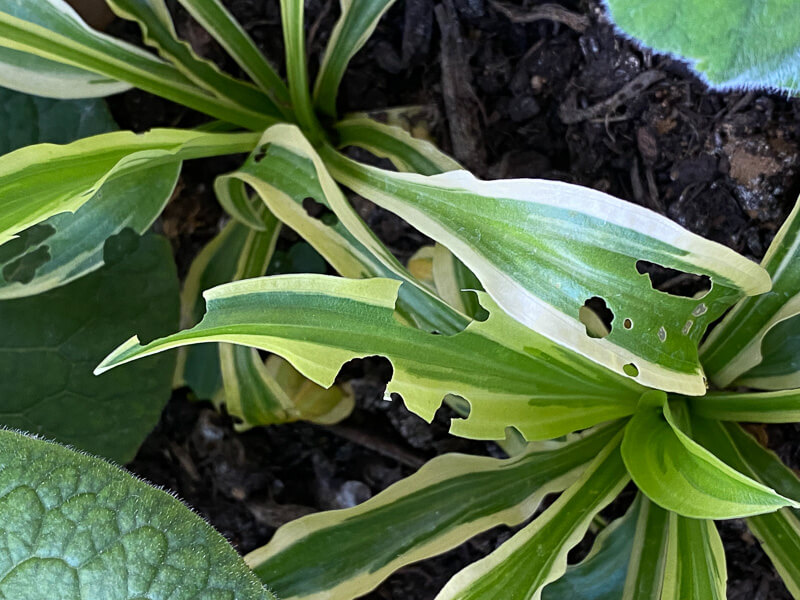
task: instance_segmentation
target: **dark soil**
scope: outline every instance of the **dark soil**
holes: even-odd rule
[[[758,260],[800,192],[797,170],[800,147],[800,102],[762,93],[712,93],[680,63],[642,51],[613,33],[596,2],[563,0],[556,3],[518,2],[502,6],[485,0],[400,0],[388,13],[363,51],[352,61],[339,98],[343,111],[370,110],[411,104],[425,106],[432,134],[462,163],[483,177],[541,177],[580,183],[657,210],[695,232]],[[316,510],[352,506],[408,474],[425,459],[448,450],[497,453],[494,446],[449,437],[442,414],[431,428],[400,405],[382,401],[382,384],[391,373],[385,361],[367,360],[346,369],[358,392],[358,409],[343,425],[330,429],[300,423],[234,434],[230,420],[205,404],[189,402],[183,392],[177,393],[130,469],[173,490],[208,519],[243,553],[264,544],[281,523]],[[237,166],[235,160],[197,161],[186,165],[180,189],[158,226],[172,241],[182,274],[198,250],[219,230],[222,214],[212,195],[213,176]],[[453,573],[495,548],[510,532],[495,530],[443,556],[401,570],[367,598],[428,600],[434,596]],[[756,600],[791,598],[763,552],[740,521],[719,524],[728,555],[729,597]],[[199,121],[195,114],[137,91],[113,99],[112,108],[121,125],[139,130],[158,125],[193,125]],[[226,2],[276,65],[283,63],[277,0],[230,0]],[[425,239],[406,224],[366,202],[359,201],[362,214],[400,258],[407,258]],[[308,0],[310,63],[316,65],[339,10],[336,0]],[[177,9],[179,31],[202,53],[235,72],[214,41]],[[764,428],[769,441],[791,467],[800,467],[797,426]],[[113,33],[135,39],[135,27],[115,22]]]

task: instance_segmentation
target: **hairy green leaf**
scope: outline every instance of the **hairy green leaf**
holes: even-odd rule
[[[780,339],[771,338],[771,344],[767,346],[765,337],[777,325],[800,314],[800,270],[796,267],[800,258],[800,202],[798,202],[771,244],[761,264],[771,277],[773,283],[771,292],[740,301],[713,330],[701,349],[701,360],[710,379],[721,388],[728,385],[754,367],[762,365],[764,369],[773,369],[777,365],[786,366],[797,356],[791,345]],[[792,370],[786,370],[771,376],[772,384],[767,383],[767,389],[779,389],[787,387],[800,387],[800,373]],[[773,362],[763,361],[765,350]],[[789,386],[784,385],[793,379],[799,383]],[[744,379],[752,379],[746,374]]]
[[[480,532],[501,524],[514,525],[522,522],[535,512],[546,494],[563,490],[578,478],[581,471],[619,431],[618,425],[604,427],[562,443],[534,443],[523,455],[507,460],[452,454],[434,458],[412,476],[402,480],[361,505],[350,509],[318,513],[290,523],[279,529],[269,544],[245,557],[248,563],[262,579],[268,580],[283,600],[307,600],[338,597],[352,598],[366,593],[401,566],[444,552]]]
[[[165,600],[179,598],[257,600],[275,600],[220,534],[175,498],[140,481],[108,463],[49,442],[31,438],[11,431],[0,430],[0,538],[0,597],[11,599],[57,598],[63,600],[134,599]]]
[[[589,189],[553,181],[533,180],[480,181],[463,170],[430,177],[391,172],[353,162],[327,146],[320,153],[336,180],[403,218],[421,231],[447,247],[472,270],[495,301],[516,320],[551,339],[647,386],[699,396],[707,389],[697,355],[697,345],[709,323],[743,295],[768,291],[771,282],[765,270],[730,250],[692,234],[656,213]],[[712,278],[712,289],[700,299],[681,297],[653,289],[649,277],[636,271],[640,260]],[[614,315],[611,333],[604,339],[591,339],[579,317],[581,306],[594,297],[602,299]]]
[[[7,242],[16,234],[59,213],[74,212],[93,198],[105,183],[126,174],[137,173],[181,160],[249,151],[257,140],[256,134],[220,134],[168,129],[155,129],[139,135],[129,132],[116,132],[98,135],[61,146],[48,144],[40,144],[19,149],[0,158],[0,244]]]
[[[175,357],[159,357],[99,378],[92,374],[94,366],[131,328],[150,336],[161,335],[178,323],[178,283],[169,245],[165,239],[152,236],[140,238],[128,231],[107,241],[106,267],[68,285],[34,297],[0,302],[0,397],[4,398],[0,412],[0,424],[45,435],[121,462],[132,459],[138,447],[155,424],[170,394]],[[142,310],[149,306],[158,307],[156,311]]]
[[[754,88],[779,89],[792,93],[800,92],[800,14],[794,0],[605,0],[612,19],[623,32],[659,52],[675,54],[689,62],[709,84],[719,89]]]
[[[622,446],[622,456],[634,482],[656,504],[684,516],[699,519],[719,519],[740,517],[771,512],[785,506],[800,506],[793,500],[784,497],[768,487],[733,469],[689,437],[676,423],[676,419],[664,393],[652,391],[644,394],[638,409],[627,425]],[[681,405],[676,403],[675,408],[680,409]]]
[[[464,331],[454,335],[434,335],[398,322],[394,312],[400,282],[387,279],[350,280],[320,275],[286,275],[236,282],[205,292],[207,314],[197,327],[141,346],[136,337],[121,345],[98,367],[98,373],[129,361],[183,345],[207,342],[230,342],[259,348],[283,356],[309,379],[327,388],[333,383],[342,364],[354,358],[376,355],[386,356],[394,365],[394,376],[385,391],[402,395],[408,408],[430,422],[446,394],[464,397],[471,405],[469,418],[452,420],[453,434],[484,439],[504,439],[506,427],[514,426],[528,439],[547,439],[632,413],[642,388],[524,328],[497,308],[484,293],[480,300],[491,314],[486,322],[472,322]]]
[[[381,277],[395,278],[406,283],[401,289],[398,310],[405,320],[427,330],[450,334],[463,330],[469,321],[467,317],[450,307],[412,277],[356,213],[330,175],[316,152],[297,127],[287,125],[277,125],[265,132],[258,146],[238,171],[217,179],[216,185],[219,196],[235,182],[245,182],[254,188],[269,208],[281,221],[304,237],[341,275],[352,278]],[[333,213],[313,218],[306,207],[310,201]]]
[[[104,241],[127,227],[143,234],[156,218],[171,195],[177,180],[180,164],[173,162],[148,170],[144,178],[138,173],[117,178],[105,183],[92,198],[74,214],[56,215],[20,234],[19,238],[6,243],[0,249],[0,300],[38,294],[78,278],[102,266]],[[40,143],[67,143],[79,138],[115,130],[116,126],[105,104],[99,100],[52,100],[0,89],[0,124],[4,125],[4,139],[0,139],[0,154],[31,144]]]
[[[540,600],[544,586],[556,580],[566,572],[568,551],[582,539],[595,515],[614,499],[629,481],[619,450],[619,437],[615,437],[596,457],[578,480],[569,487],[559,498],[531,523],[486,557],[457,573],[437,596],[437,600]]]
[[[5,47],[0,49],[0,85],[22,92],[39,96],[59,98],[86,98],[110,95],[130,89],[130,85],[115,78],[99,76],[95,73]],[[132,46],[107,37],[89,28],[71,6],[64,0],[0,0],[0,11],[44,27],[53,32],[96,43],[106,48],[124,48],[125,52],[142,53]]]

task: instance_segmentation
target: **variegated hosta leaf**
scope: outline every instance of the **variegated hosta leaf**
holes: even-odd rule
[[[767,390],[781,390],[800,387],[800,314],[777,323],[766,333],[761,344],[762,362],[741,375],[736,381],[738,385]]]
[[[321,600],[325,598],[352,598],[362,596],[399,567],[449,550],[482,531],[501,524],[517,525],[534,513],[545,495],[563,490],[578,478],[582,470],[619,431],[619,424],[600,428],[561,443],[535,443],[521,456],[505,460],[455,454],[444,455],[431,460],[415,474],[397,483],[361,505],[350,509],[318,513],[290,523],[280,528],[268,545],[249,554],[245,560],[263,580],[268,580],[283,600]]]
[[[427,235],[446,246],[472,270],[499,306],[527,327],[621,374],[627,373],[645,386],[701,396],[706,389],[696,347],[708,324],[741,296],[769,290],[769,276],[762,268],[721,245],[704,240],[655,213],[594,190],[552,181],[530,180],[480,181],[464,170],[430,177],[391,172],[353,162],[327,146],[320,152],[335,179],[379,205],[399,215]],[[676,296],[653,289],[648,276],[637,272],[638,260],[711,277],[712,291],[697,299]],[[594,297],[602,298],[614,316],[611,333],[604,339],[592,339],[579,319],[580,308]]]
[[[213,63],[197,56],[189,44],[179,39],[176,32],[168,9],[164,0],[107,0],[108,5],[120,17],[137,22],[141,28],[145,42],[157,49],[162,57],[168,60],[192,82],[216,96],[229,100],[249,112],[257,119],[259,114],[269,115],[279,120],[284,117],[269,95],[252,85],[241,81],[224,73]]]
[[[725,600],[726,596],[727,570],[723,545],[713,521],[683,517],[675,513],[669,513],[669,537],[662,593],[658,596],[659,600]]]
[[[15,51],[6,59],[0,53],[0,81],[6,86],[5,79],[25,78],[41,76],[40,83],[22,87],[10,85],[16,89],[58,97],[83,97],[96,94],[88,87],[93,81],[104,85],[104,93],[111,93],[107,82],[114,80],[138,87],[230,123],[260,131],[277,120],[264,113],[255,113],[223,98],[218,98],[195,85],[176,68],[147,52],[93,30],[80,21],[63,0],[38,0],[22,3],[15,0],[0,0],[0,52]],[[77,68],[77,81],[64,79],[62,65]],[[23,72],[15,71],[5,65],[24,65]],[[18,7],[23,4],[34,12],[19,12]],[[116,91],[127,89],[127,85],[116,84]],[[86,71],[95,74],[93,79],[87,79]],[[74,83],[74,93],[67,89]]]
[[[472,318],[482,318],[484,312],[478,301],[474,291],[483,291],[483,287],[474,274],[454,255],[444,246],[437,243],[434,248],[432,265],[434,282],[437,294],[451,306]]]
[[[721,387],[727,386],[738,378],[749,380],[748,385],[756,384],[746,371],[761,365],[768,371],[774,366],[769,361],[762,364],[763,352],[768,352],[771,361],[784,367],[796,356],[795,348],[785,342],[788,336],[770,339],[770,345],[766,345],[765,337],[777,325],[800,314],[800,208],[799,201],[777,234],[761,264],[772,278],[772,290],[768,293],[740,301],[713,330],[701,348],[701,359],[705,370],[712,382]],[[800,374],[796,368],[775,373],[760,384],[767,389],[784,389],[788,387],[800,387]]]
[[[702,417],[726,421],[768,423],[790,423],[800,421],[800,389],[768,392],[711,392],[705,396],[688,398],[692,413]]]
[[[629,512],[635,512],[636,518],[635,532],[632,537],[632,544],[627,565],[627,571],[622,592],[613,600],[661,600],[665,578],[674,576],[666,571],[669,554],[670,532],[670,513],[655,504],[640,492]]]
[[[632,413],[643,388],[518,325],[483,294],[480,299],[490,313],[486,322],[472,322],[463,332],[453,335],[434,335],[398,322],[394,311],[400,282],[387,279],[351,280],[320,275],[286,275],[236,282],[205,292],[207,314],[197,327],[141,346],[136,337],[121,345],[97,368],[98,373],[132,360],[183,345],[210,342],[229,342],[256,347],[283,356],[308,378],[325,387],[332,385],[343,363],[356,358],[377,355],[388,357],[395,369],[386,393],[400,393],[409,409],[430,422],[446,394],[464,397],[472,407],[468,418],[453,420],[451,431],[457,435],[485,439],[504,439],[507,426],[517,427],[528,440],[550,438]]]
[[[426,330],[449,334],[463,330],[469,321],[467,317],[450,307],[412,277],[360,218],[331,177],[315,151],[297,127],[287,125],[275,125],[264,134],[258,147],[237,172],[216,179],[217,195],[221,197],[238,181],[245,182],[255,189],[273,213],[284,223],[304,237],[341,275],[352,278],[389,277],[405,282],[401,288],[398,310],[404,319]],[[303,206],[309,198],[335,213],[321,219],[312,218]],[[242,212],[250,210],[242,204]]]
[[[36,439],[8,430],[0,430],[0,537],[4,540],[0,550],[0,596],[7,599],[111,600],[124,599],[172,600],[193,598],[199,600],[276,600],[258,580],[222,536],[174,497],[143,482],[107,462],[40,439]]]
[[[54,98],[84,98],[105,96],[128,90],[130,85],[110,77],[103,77],[89,71],[52,61],[30,54],[6,48],[0,48],[0,85],[25,93]],[[103,45],[106,49],[115,47],[124,48],[126,52],[141,54],[140,50],[122,42],[109,38],[91,29],[65,0],[0,0],[0,11],[42,26],[51,31]]]
[[[687,517],[702,519],[720,519],[740,517],[772,512],[786,506],[800,506],[796,501],[782,496],[768,487],[733,469],[689,437],[676,423],[676,419],[664,393],[652,391],[643,395],[638,409],[627,425],[622,445],[622,456],[634,482],[652,501],[665,508]],[[674,410],[685,410],[681,404],[674,404]]]
[[[598,534],[588,555],[580,563],[568,566],[564,575],[544,588],[541,600],[560,600],[578,598],[582,600],[622,600],[628,566],[634,541],[642,496],[640,495],[624,516],[614,521]]]
[[[462,168],[456,161],[440,151],[431,141],[416,138],[400,126],[382,123],[363,114],[352,114],[335,125],[335,130],[338,135],[338,147],[356,146],[367,150],[377,156],[391,160],[399,171],[431,175],[449,171],[458,170]]]
[[[140,135],[129,132],[116,132],[94,136],[65,145],[40,144],[19,149],[0,158],[0,244],[12,239],[14,235],[55,215],[66,212],[74,212],[94,197],[107,181],[132,173],[142,174],[145,170],[187,159],[249,151],[257,140],[256,134],[219,134],[167,129],[156,129]]]
[[[348,417],[355,406],[354,396],[349,386],[343,385],[324,388],[307,379],[287,361],[278,356],[272,355],[264,362],[255,348],[229,344],[220,344],[219,348],[224,390],[224,400],[228,413],[242,420],[235,427],[241,431],[257,426],[279,424],[302,420],[323,424],[334,424]]]
[[[196,325],[202,318],[205,311],[205,303],[201,294],[206,290],[238,279],[262,276],[266,271],[280,231],[280,224],[274,216],[262,208],[258,218],[264,231],[256,231],[235,221],[229,222],[216,237],[205,246],[194,260],[185,279],[181,299],[181,327],[186,328]],[[218,345],[209,344],[182,348],[175,380],[176,385],[189,385],[198,398],[210,400],[219,394],[223,384]]]
[[[704,419],[694,419],[693,428],[699,440],[732,467],[790,497],[800,497],[800,481],[795,473],[784,465],[774,453],[766,449],[738,425],[731,423],[724,424]],[[759,540],[788,588],[794,597],[800,597],[800,565],[796,559],[800,554],[800,512],[789,508],[783,508],[776,512],[747,518],[747,524]]]
[[[227,10],[220,0],[179,0],[180,3],[227,52],[261,89],[269,95],[278,107],[290,109],[290,101],[287,87],[276,71],[267,61],[248,34]]]
[[[339,87],[348,63],[369,38],[386,10],[393,4],[394,0],[340,0],[341,14],[328,43],[321,67],[316,80],[314,90],[314,100],[316,108],[329,117],[336,118],[336,101]]]
[[[488,556],[457,573],[437,596],[435,600],[540,600],[544,586],[558,579],[566,571],[568,551],[581,540],[595,515],[614,499],[629,481],[619,450],[619,437],[615,437],[596,457],[578,480],[574,483],[549,507],[529,525],[516,534]]]

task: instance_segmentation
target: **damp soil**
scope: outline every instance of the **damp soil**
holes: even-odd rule
[[[653,209],[706,238],[718,241],[755,260],[760,258],[800,192],[800,102],[765,93],[712,93],[680,63],[641,50],[615,34],[597,2],[565,0],[545,3],[475,0],[397,0],[348,71],[339,98],[341,111],[375,111],[396,106],[422,106],[419,124],[463,164],[483,178],[528,177],[555,179],[585,185]],[[152,482],[171,489],[203,515],[243,553],[266,543],[279,525],[314,511],[353,506],[407,475],[432,456],[450,451],[500,455],[496,446],[454,438],[447,434],[448,414],[438,414],[432,427],[404,409],[400,401],[384,402],[381,390],[392,369],[384,359],[367,359],[349,364],[342,375],[357,390],[357,407],[350,419],[335,427],[294,424],[235,433],[231,419],[178,389],[159,423],[129,468]],[[185,166],[179,189],[156,227],[171,239],[182,275],[197,252],[219,230],[224,217],[212,195],[213,176],[236,167],[236,158],[190,162]],[[430,600],[455,572],[494,549],[512,533],[498,528],[442,556],[402,569],[366,598],[402,600]],[[719,523],[728,558],[729,598],[755,600],[791,598],[758,543],[739,520]],[[197,114],[135,90],[112,99],[112,110],[122,126],[141,131],[154,126],[191,126],[203,121]],[[283,62],[277,0],[226,0],[227,4],[275,65]],[[364,200],[353,198],[360,213],[399,258],[407,259],[426,239],[408,225]],[[337,0],[307,0],[309,60],[315,70],[339,10]],[[758,428],[759,435],[793,468],[800,467],[800,429],[791,425]],[[179,32],[200,52],[234,73],[236,69],[203,30],[174,6]],[[116,21],[109,30],[135,41],[135,27]],[[621,514],[630,493],[608,509],[609,515]],[[298,239],[287,231],[282,244]],[[570,555],[577,560],[586,543]]]

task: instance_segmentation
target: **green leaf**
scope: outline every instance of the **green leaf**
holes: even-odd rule
[[[338,148],[344,148],[350,146],[360,147],[380,157],[389,159],[399,171],[431,175],[449,171],[458,170],[462,168],[456,161],[440,151],[435,145],[426,140],[415,138],[402,127],[379,122],[365,114],[352,114],[336,124],[334,129],[338,135]]]
[[[129,87],[118,83],[110,91],[106,83],[112,80],[129,84],[210,115],[218,119],[256,130],[262,130],[276,121],[273,117],[243,109],[235,103],[214,96],[195,85],[176,68],[145,51],[105,35],[86,26],[63,0],[40,0],[24,3],[32,9],[18,12],[19,3],[14,0],[0,0],[0,48],[2,52],[15,51],[6,59],[11,66],[24,65],[23,73],[9,70],[0,53],[0,82],[13,88],[46,96],[67,98],[93,96],[120,91]],[[77,67],[79,76],[77,81],[63,79],[64,66]],[[9,84],[6,78],[12,80],[36,80],[36,84],[21,87]],[[93,81],[105,85],[98,93],[87,87]],[[96,75],[87,81],[86,70]]]
[[[524,328],[500,311],[484,293],[480,300],[491,314],[486,322],[472,322],[463,332],[453,335],[434,335],[398,322],[394,312],[400,282],[387,279],[350,280],[320,275],[286,275],[236,282],[205,292],[207,314],[197,327],[141,346],[135,337],[119,347],[96,369],[99,373],[129,361],[183,345],[210,342],[229,342],[256,347],[282,356],[309,379],[326,388],[332,385],[342,365],[353,358],[380,355],[392,361],[395,375],[385,391],[402,395],[408,408],[430,422],[447,394],[464,397],[472,407],[468,418],[452,420],[452,434],[483,439],[504,439],[506,427],[514,426],[528,439],[547,439],[632,413],[642,388]]]
[[[785,506],[800,506],[793,500],[783,497],[768,487],[733,469],[689,437],[677,424],[665,393],[652,391],[643,395],[638,409],[627,425],[622,445],[622,456],[634,482],[654,503],[683,516],[700,519],[721,519],[748,516],[774,511]],[[675,409],[681,409],[681,404],[674,404]]]
[[[249,151],[257,139],[256,134],[220,134],[168,129],[157,129],[138,135],[128,132],[116,132],[98,135],[61,146],[42,144],[22,148],[0,158],[0,244],[7,242],[16,234],[57,214],[75,211],[92,199],[105,183],[126,174],[138,173],[141,178],[142,171],[183,160],[238,152]]]
[[[325,137],[316,116],[312,103],[309,89],[306,52],[304,21],[304,0],[280,0],[282,25],[286,55],[286,70],[291,101],[299,123],[305,134],[310,136],[315,143]]]
[[[142,441],[155,425],[170,395],[174,358],[166,355],[99,378],[93,376],[93,366],[125,335],[133,329],[150,336],[162,334],[178,323],[178,283],[169,245],[165,239],[152,236],[140,238],[128,231],[108,240],[106,250],[106,267],[68,285],[34,297],[0,302],[0,396],[4,399],[0,414],[0,423],[47,436],[123,463],[131,460]],[[147,306],[159,307],[157,311],[144,311]]]
[[[223,73],[213,62],[200,58],[188,44],[178,38],[168,9],[164,0],[106,0],[111,9],[120,17],[136,22],[140,25],[145,42],[156,49],[163,58],[170,61],[174,66],[196,85],[207,90],[218,98],[225,99],[252,113],[254,119],[259,119],[258,115],[267,115],[277,120],[283,120],[285,117],[269,95],[254,86]]]
[[[456,454],[449,454],[434,458],[413,475],[395,484],[356,508],[313,514],[281,527],[268,545],[249,554],[245,560],[262,579],[267,579],[283,600],[306,598],[353,598],[365,594],[400,567],[449,550],[481,532],[501,524],[516,525],[531,517],[547,494],[563,490],[578,478],[582,470],[620,430],[619,424],[601,428],[561,443],[535,443],[522,455],[506,460]]]
[[[254,188],[273,214],[307,240],[341,275],[352,278],[383,277],[395,278],[408,284],[401,287],[398,310],[405,320],[427,330],[450,334],[463,330],[469,321],[467,317],[450,307],[419,282],[415,280],[357,214],[333,180],[316,152],[297,127],[289,125],[277,125],[265,132],[257,148],[237,172],[216,179],[216,188],[219,197],[236,182],[245,182]],[[304,206],[310,198],[333,213],[317,219],[310,216]],[[244,206],[241,211],[253,210]]]
[[[738,377],[736,384],[759,389],[772,390],[783,390],[791,388],[800,388],[800,314],[777,323],[766,333],[761,344],[762,362]]]
[[[763,269],[728,249],[694,235],[660,215],[590,189],[553,181],[535,180],[480,181],[464,170],[429,177],[386,171],[354,162],[326,146],[320,152],[335,180],[403,218],[419,230],[447,247],[470,268],[500,307],[524,325],[618,373],[629,375],[645,386],[699,396],[707,389],[697,355],[697,345],[708,325],[741,296],[767,291],[771,282]],[[662,266],[711,277],[712,290],[700,299],[680,297],[653,289],[648,276],[637,272],[637,261],[648,261]],[[604,339],[591,339],[579,317],[581,307],[594,296],[603,299],[614,316],[611,333]]]
[[[661,600],[665,577],[673,577],[673,573],[666,573],[670,540],[670,526],[672,515],[652,502],[641,491],[637,496],[631,511],[636,510],[636,523],[623,590],[618,597],[622,600]]]
[[[340,0],[341,15],[330,38],[314,87],[314,100],[316,108],[329,117],[336,118],[336,101],[340,84],[348,63],[369,38],[383,15],[394,2],[394,0]]]
[[[774,488],[786,496],[800,498],[800,480],[794,472],[784,465],[774,453],[766,449],[738,425],[730,423],[723,424],[705,419],[695,419],[692,424],[699,440],[729,465],[754,479]],[[777,512],[748,518],[747,523],[760,542],[794,597],[800,597],[800,566],[796,559],[800,552],[800,512],[784,507]]]
[[[703,417],[727,421],[767,423],[791,423],[800,421],[800,389],[769,392],[713,392],[701,397],[687,398],[693,414]]]
[[[623,32],[659,52],[674,54],[688,61],[708,83],[719,89],[778,89],[791,93],[800,91],[800,15],[794,0],[605,0],[612,19]]]
[[[0,300],[38,294],[78,278],[103,266],[103,247],[106,239],[128,227],[141,234],[146,231],[161,211],[171,195],[178,177],[180,163],[173,163],[150,169],[143,178],[139,173],[125,176],[106,182],[88,203],[84,204],[75,214],[56,215],[20,234],[20,238],[7,243],[0,248]],[[98,100],[51,100],[0,89],[0,124],[4,124],[5,139],[0,140],[0,154],[34,143],[66,143],[78,138],[115,130],[116,126],[105,104]]]
[[[796,267],[800,258],[800,200],[772,242],[761,264],[773,280],[772,290],[767,293],[740,301],[712,331],[701,349],[701,360],[710,379],[719,387],[725,387],[754,367],[763,363],[763,368],[768,370],[773,367],[773,362],[763,362],[763,351],[770,352],[770,359],[783,366],[796,357],[791,346],[784,343],[786,330],[780,338],[770,340],[778,344],[767,346],[765,337],[775,326],[800,314],[800,270]],[[800,374],[791,369],[772,375],[773,385],[768,385],[767,389],[778,389],[774,383],[784,384],[792,378],[800,382]],[[777,383],[774,377],[781,377]]]
[[[675,513],[669,513],[669,545],[665,576],[661,600],[726,600],[726,591],[727,572],[723,545],[713,521],[682,517]]]
[[[235,20],[219,0],[179,0],[180,3],[227,52],[263,91],[270,95],[276,105],[282,109],[291,111],[289,94],[286,85],[275,70],[267,61],[248,34]]]
[[[614,499],[628,482],[629,478],[619,452],[619,437],[615,437],[596,457],[578,480],[574,483],[551,505],[531,523],[486,557],[457,573],[437,596],[435,600],[540,600],[544,586],[556,580],[566,572],[568,551],[581,540],[595,515]]]
[[[104,96],[126,91],[130,85],[110,77],[99,76],[95,73],[8,48],[0,48],[0,85],[22,92],[39,96],[61,98],[86,98]],[[0,0],[0,11],[44,27],[51,31],[81,39],[91,40],[106,47],[117,46],[128,52],[140,53],[134,47],[106,37],[89,28],[65,0]]]
[[[543,589],[542,600],[560,600],[574,598],[585,600],[621,600],[637,526],[637,519],[642,498],[640,494],[632,506],[623,517],[617,519],[599,533],[592,546],[590,553],[580,563],[568,566],[564,575]],[[646,597],[636,597],[642,600]]]
[[[0,535],[4,541],[0,550],[0,596],[11,599],[58,598],[62,600],[81,600],[143,598],[154,600],[185,598],[256,600],[276,600],[248,570],[241,558],[219,533],[170,494],[152,487],[104,461],[51,443],[0,429]]]

